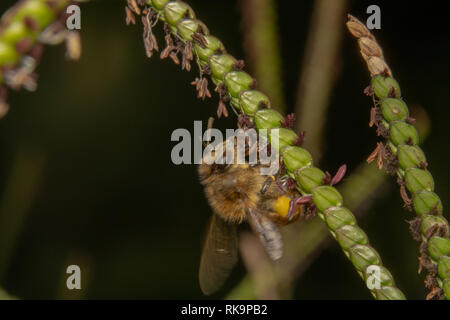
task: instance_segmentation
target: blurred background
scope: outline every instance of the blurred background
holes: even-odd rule
[[[185,72],[168,60],[146,58],[142,41],[142,25],[127,27],[124,21],[124,0],[100,0],[82,4],[82,59],[77,62],[66,61],[64,46],[46,48],[39,69],[39,88],[33,93],[22,91],[10,95],[10,113],[0,121],[0,286],[9,293],[20,298],[67,299],[205,299],[198,286],[198,268],[204,234],[211,213],[198,182],[195,165],[174,165],[171,161],[171,132],[180,127],[193,132],[193,120],[205,121],[215,115],[218,99],[216,95],[204,102],[197,99],[195,89],[190,83],[198,71]],[[268,91],[274,103],[288,112],[301,109],[308,124],[306,140],[322,169],[334,172],[345,162],[350,170],[342,184],[352,183],[352,176],[374,148],[379,139],[368,125],[371,100],[362,93],[369,81],[369,75],[354,40],[345,29],[346,12],[366,21],[366,7],[372,4],[380,5],[382,29],[374,32],[399,83],[404,99],[430,131],[422,144],[445,209],[448,204],[450,183],[449,154],[450,80],[450,32],[445,11],[430,2],[417,4],[391,1],[294,1],[272,1],[264,0],[218,1],[189,0],[190,6],[235,57],[248,61],[247,68]],[[308,228],[293,226],[296,236],[294,243],[315,249],[306,255],[292,254],[290,268],[282,266],[275,271],[284,275],[283,293],[262,294],[258,287],[258,265],[265,265],[264,257],[252,261],[246,253],[251,239],[243,244],[244,257],[223,289],[212,298],[370,299],[364,284],[331,236],[301,238]],[[417,275],[418,243],[412,241],[406,221],[414,216],[404,209],[394,179],[387,179],[379,188],[365,187],[369,196],[362,197],[355,208],[361,226],[409,299],[424,299],[423,275]],[[72,264],[80,265],[82,272],[82,290],[69,291],[66,287],[66,267]],[[260,67],[266,53],[275,59],[266,66],[274,76],[267,79]],[[236,118],[232,113],[229,119],[216,121],[215,127],[235,128]],[[259,44],[269,41],[267,49],[251,42],[248,36],[257,31],[264,35]],[[257,22],[274,22],[274,33],[259,27]],[[268,15],[262,18],[257,14],[261,4],[269,5]],[[163,45],[162,24],[155,28],[159,43]],[[16,1],[4,0],[0,5],[1,13]],[[315,229],[322,221],[309,222]],[[322,116],[314,121],[315,110]],[[313,130],[320,128],[317,140]]]

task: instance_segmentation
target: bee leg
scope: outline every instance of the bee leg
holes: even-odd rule
[[[309,203],[312,199],[312,196],[310,195],[306,196],[303,196],[295,198],[290,200],[289,205],[289,209],[287,214],[286,217],[289,221],[293,218],[297,210],[298,205],[303,204]]]
[[[272,175],[268,177],[264,183],[260,191],[261,194],[264,194],[268,189],[272,183],[275,179]]]

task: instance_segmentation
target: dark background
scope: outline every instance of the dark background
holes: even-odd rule
[[[170,141],[171,132],[179,127],[193,131],[193,120],[206,120],[215,113],[217,97],[201,102],[190,84],[196,73],[181,72],[172,62],[145,58],[140,26],[126,27],[124,20],[124,1],[101,0],[82,4],[82,25],[83,57],[78,63],[65,61],[63,46],[47,48],[39,69],[39,89],[33,93],[22,91],[10,96],[11,111],[0,123],[0,251],[0,284],[7,291],[21,298],[169,298],[204,298],[198,286],[197,270],[205,227],[211,213],[198,182],[195,166],[176,166],[171,163],[170,153],[174,143]],[[422,105],[428,113],[432,123],[431,132],[423,147],[435,179],[436,189],[446,208],[449,197],[449,168],[450,44],[447,11],[436,5],[405,1],[352,1],[349,12],[365,20],[367,5],[378,4],[382,10],[382,29],[375,33],[385,52],[385,56],[402,88],[403,96],[409,105]],[[345,161],[351,171],[368,156],[378,140],[373,130],[367,126],[371,101],[361,93],[368,82],[368,73],[353,39],[346,33],[343,39],[340,76],[333,92],[326,130],[327,142],[322,169],[334,170]],[[406,221],[412,215],[403,209],[395,182],[391,180],[391,193],[375,204],[359,222],[408,298],[422,299],[425,294],[422,275],[417,275],[418,244],[410,237]],[[311,266],[296,285],[295,299],[370,299],[364,284],[334,242]],[[313,1],[289,1],[278,1],[286,100],[291,109],[294,104],[297,85],[311,14]],[[191,5],[213,34],[219,37],[233,56],[244,58],[237,1],[212,1],[190,0]],[[83,291],[70,293],[65,287],[65,268],[71,264],[81,265],[83,275]],[[223,291],[216,296],[221,298],[246,272],[241,264]],[[235,126],[235,118],[215,123],[222,128]],[[0,12],[4,12],[15,1],[1,1]],[[162,45],[160,25],[157,37]]]

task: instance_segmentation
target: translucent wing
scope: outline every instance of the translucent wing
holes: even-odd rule
[[[236,225],[228,223],[214,213],[209,224],[206,240],[204,246],[200,263],[199,275],[200,287],[204,294],[209,295],[213,293],[219,289],[228,277],[237,261],[237,236]]]
[[[276,224],[269,219],[256,209],[249,209],[247,212],[247,216],[249,223],[253,230],[258,236],[264,247],[267,253],[272,260],[277,260],[281,258],[283,252],[283,248],[281,235],[278,228]]]

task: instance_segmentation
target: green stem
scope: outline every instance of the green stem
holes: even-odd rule
[[[277,110],[281,112],[285,112],[285,106],[283,90],[281,58],[278,31],[276,1],[272,0],[244,0],[241,5],[242,9],[242,17],[244,44],[244,48],[250,64],[250,68],[254,71],[255,76],[258,80],[258,85],[268,96]]]
[[[308,134],[304,144],[317,161],[320,161],[323,150],[323,139],[325,124],[327,119],[326,115],[330,97],[336,79],[339,73],[339,53],[342,35],[344,30],[342,20],[348,0],[319,0],[314,2],[314,8],[311,20],[304,60],[302,64],[302,70],[297,92],[296,114],[298,115],[297,130],[304,130]]]
[[[18,298],[11,295],[1,288],[0,289],[0,300],[18,300]]]
[[[0,207],[0,281],[3,281],[9,266],[10,258],[14,251],[32,204],[37,192],[45,165],[45,157],[40,150],[36,150],[32,148],[20,145],[16,155],[13,159],[13,164],[6,184],[6,188],[1,198]]]
[[[409,109],[401,97],[400,86],[393,77],[390,69],[383,56],[382,50],[375,38],[365,26],[350,14],[347,28],[357,40],[363,57],[366,62],[372,78],[370,86],[365,90],[366,94],[372,97],[374,105],[371,111],[371,118],[370,125],[377,125],[377,134],[385,138],[385,144],[380,143],[374,153],[370,156],[368,160],[377,160],[379,168],[384,168],[397,177],[405,207],[415,212],[416,216],[410,223],[413,236],[421,242],[420,248],[419,271],[423,268],[427,269],[428,273],[424,284],[430,291],[426,299],[445,297],[450,300],[450,253],[449,224],[443,216],[443,210],[440,198],[434,191],[435,186],[433,178],[428,169],[428,164],[424,153],[418,145],[419,141],[419,135],[414,125],[414,119],[409,117]]]
[[[276,147],[276,151],[280,153],[288,175],[296,181],[297,190],[303,195],[310,195],[321,219],[325,221],[331,234],[335,237],[346,255],[353,264],[359,274],[364,280],[369,290],[376,299],[404,299],[404,295],[395,285],[392,275],[382,264],[379,254],[370,246],[368,238],[362,229],[357,226],[355,218],[351,211],[343,206],[343,198],[336,188],[326,184],[327,176],[324,172],[313,166],[312,159],[307,150],[295,145],[299,140],[297,134],[290,129],[281,127],[283,120],[281,114],[270,108],[270,101],[264,93],[253,89],[254,79],[248,74],[240,70],[241,63],[227,53],[221,41],[210,34],[205,24],[195,18],[195,12],[183,1],[147,0],[145,4],[156,13],[156,19],[167,23],[166,31],[167,47],[163,52],[163,56],[170,56],[174,61],[180,63],[176,53],[182,52],[183,58],[182,68],[190,69],[189,60],[192,48],[201,70],[201,77],[206,73],[210,73],[211,79],[217,86],[222,102],[229,100],[235,111],[245,116],[255,125],[258,130],[268,129],[271,137],[274,132],[279,132],[279,143]],[[155,48],[155,40],[151,32],[152,21],[146,21],[144,36],[148,56]],[[376,270],[379,274],[382,286],[372,286],[369,272]],[[151,10],[144,20],[152,19]],[[199,85],[200,93],[205,92],[204,86]],[[176,45],[172,45],[178,41],[182,41]]]

